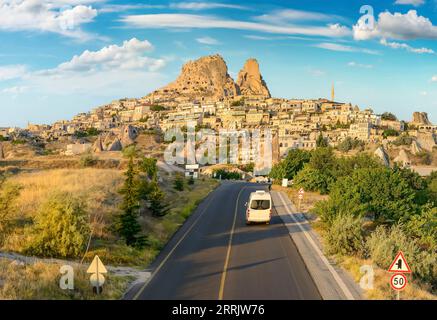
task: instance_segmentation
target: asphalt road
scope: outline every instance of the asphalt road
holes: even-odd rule
[[[245,205],[252,191],[266,187],[247,183],[223,184],[206,198],[194,213],[166,246],[152,266],[153,273],[150,281],[137,292],[135,299],[206,299],[213,300],[222,299],[226,300],[287,299],[297,300],[302,299],[321,299],[320,295],[281,219],[274,213],[270,225],[257,225],[245,226]]]

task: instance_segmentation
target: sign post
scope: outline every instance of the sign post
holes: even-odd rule
[[[301,203],[304,197],[305,192],[303,188],[302,187],[299,191],[298,200],[299,198],[298,206],[298,210],[300,214],[301,208]]]
[[[102,287],[105,281],[105,277],[104,276],[107,272],[107,270],[98,256],[96,255],[87,271],[86,272],[91,274],[90,279],[91,284],[95,289],[96,287],[96,293],[99,294],[101,293],[100,287]]]
[[[390,266],[388,272],[394,273],[390,280],[390,284],[393,290],[397,291],[397,300],[400,300],[400,293],[406,286],[408,282],[405,273],[410,273],[412,272],[406,260],[402,251],[399,251],[394,260]]]

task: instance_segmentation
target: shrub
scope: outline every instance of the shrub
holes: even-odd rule
[[[402,135],[392,142],[393,144],[397,146],[401,146],[403,145],[408,146],[412,144],[413,140],[413,138],[409,136],[405,135]]]
[[[19,196],[20,192],[20,188],[19,186],[6,183],[4,179],[0,174],[0,245],[2,244],[9,232],[11,228],[14,214],[16,209],[14,205],[15,199]]]
[[[424,165],[431,165],[432,163],[432,156],[429,152],[423,151],[417,154],[418,159],[419,157],[419,162]]]
[[[83,155],[82,155],[79,160],[79,163],[82,168],[90,167],[94,166],[97,162],[97,160],[91,153],[87,153]]]
[[[68,193],[59,193],[51,196],[43,203],[39,209],[35,219],[35,223],[32,229],[32,236],[25,251],[30,254],[47,257],[59,257],[63,258],[72,257],[78,257],[83,254],[87,243],[90,232],[90,228],[88,220],[88,215],[84,206],[83,202]]]
[[[194,185],[195,184],[195,180],[194,180],[193,176],[190,176],[189,180],[188,178],[188,185]]]
[[[219,170],[215,170],[214,173],[216,179],[229,180],[241,180],[242,177],[240,173],[231,171],[229,171],[222,169],[217,169]]]
[[[437,248],[437,207],[432,207],[429,205],[423,207],[420,213],[412,216],[405,226],[406,231],[414,238],[418,239],[420,245],[424,246],[430,249]]]
[[[385,226],[380,226],[367,238],[366,247],[368,251],[368,254],[375,264],[385,270],[388,269],[396,254],[401,250],[402,250],[405,256],[406,260],[412,262],[417,254],[418,252],[418,247],[416,242],[409,239],[403,230],[402,225],[396,224],[389,228]]]
[[[397,130],[391,129],[387,129],[383,131],[383,137],[385,138],[390,137],[394,137],[399,136],[399,132]]]
[[[356,149],[358,148],[363,149],[365,144],[362,140],[354,139],[350,138],[352,137],[347,137],[345,140],[340,143],[337,147],[338,150],[342,152],[347,152],[351,150]]]
[[[364,239],[362,227],[361,218],[356,218],[349,214],[343,214],[337,216],[328,230],[325,238],[326,250],[328,254],[355,255],[355,254],[362,255],[364,251]]]
[[[392,261],[397,253],[402,250],[413,272],[413,275],[424,281],[429,282],[435,290],[437,283],[437,267],[435,262],[437,258],[436,252],[432,251],[431,252],[423,250],[421,251],[416,241],[407,236],[402,225],[398,224],[388,228],[384,226],[380,226],[367,238],[366,246],[369,255],[373,262],[383,269],[388,269]]]

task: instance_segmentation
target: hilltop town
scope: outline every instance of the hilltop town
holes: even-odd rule
[[[272,130],[274,138],[274,153],[277,161],[286,155],[290,149],[305,149],[310,150],[316,148],[318,139],[322,137],[327,144],[334,147],[347,143],[351,144],[350,149],[357,145],[373,146],[377,155],[386,162],[390,161],[388,153],[389,145],[403,148],[390,155],[406,166],[418,155],[425,159],[422,164],[432,164],[432,155],[422,156],[426,152],[431,153],[436,145],[436,126],[431,124],[426,113],[415,112],[411,121],[407,122],[398,120],[395,115],[388,113],[378,115],[370,108],[361,108],[351,103],[336,102],[334,86],[330,98],[307,99],[285,99],[272,97],[260,71],[260,67],[256,59],[249,59],[239,73],[235,82],[229,74],[226,63],[220,55],[213,55],[185,63],[177,80],[139,99],[128,98],[117,100],[105,105],[94,108],[90,112],[77,114],[70,120],[61,120],[49,125],[30,124],[25,128],[0,128],[0,159],[12,159],[19,156],[13,147],[25,142],[37,146],[50,146],[50,154],[77,155],[88,152],[98,153],[119,151],[133,143],[141,132],[150,132],[159,133],[174,127],[185,127],[189,121],[202,128],[237,130],[252,128],[268,128]],[[39,154],[48,153],[40,149]]]

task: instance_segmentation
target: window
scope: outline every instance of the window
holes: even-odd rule
[[[270,208],[270,200],[252,200],[250,208],[254,210],[266,210]]]

